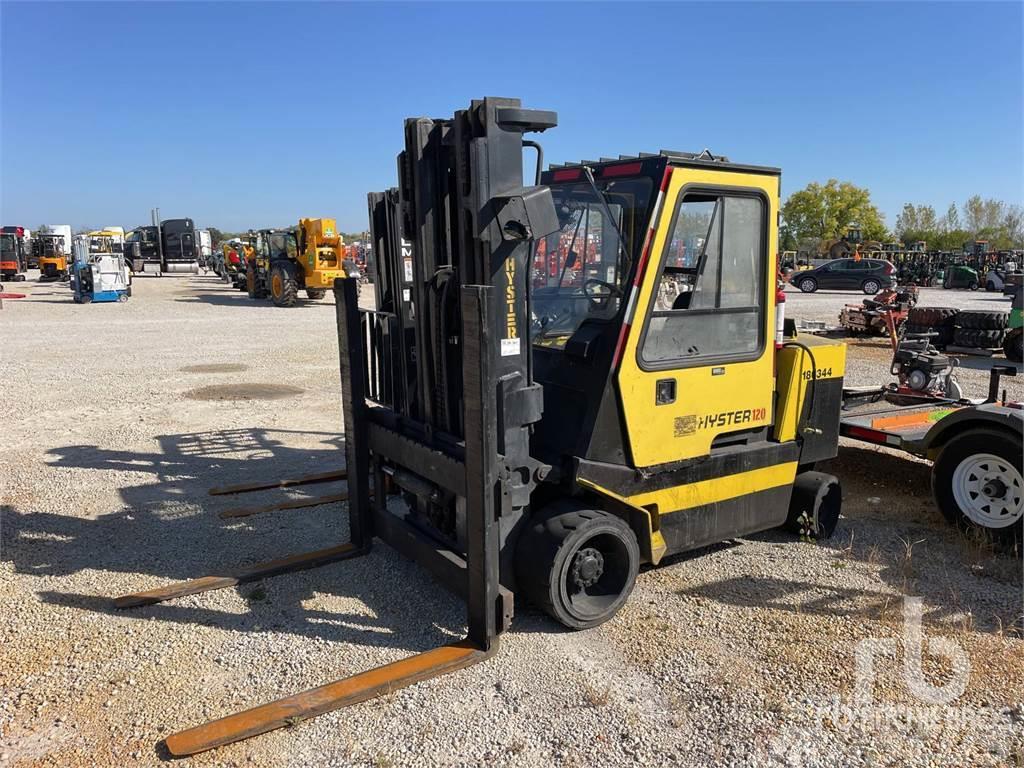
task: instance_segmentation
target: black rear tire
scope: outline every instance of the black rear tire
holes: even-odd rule
[[[956,322],[960,327],[965,328],[984,330],[1000,330],[1007,327],[1009,313],[1005,311],[989,311],[967,310],[959,313]]]
[[[1004,331],[1000,330],[981,330],[961,328],[957,328],[954,335],[954,343],[959,346],[988,349],[992,349],[1001,347],[1003,343]]]
[[[816,291],[818,287],[817,281],[813,278],[802,278],[798,280],[798,286],[801,291],[805,293],[812,293]]]
[[[862,285],[862,291],[868,295],[875,295],[882,289],[879,281],[872,279],[867,279]]]
[[[306,288],[305,290],[307,297],[311,300],[319,300],[323,298],[326,293],[326,289],[320,289]]]
[[[634,533],[623,520],[606,512],[587,508],[571,500],[562,500],[540,510],[528,524],[517,543],[516,566],[518,586],[533,603],[569,629],[583,629],[596,626],[610,619],[627,600],[634,586],[640,560],[639,548]]]
[[[1003,350],[1007,360],[1017,363],[1024,361],[1024,329],[1017,328],[1010,331],[1004,339]]]

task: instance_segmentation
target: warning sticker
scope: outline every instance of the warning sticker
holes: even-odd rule
[[[404,276],[405,282],[413,282],[413,264],[411,258],[405,258],[404,261]]]
[[[697,415],[686,415],[688,416],[676,417],[674,420],[674,437],[682,437],[696,433],[697,423]]]
[[[500,349],[500,356],[514,356],[520,353],[520,338],[507,338],[501,340]]]

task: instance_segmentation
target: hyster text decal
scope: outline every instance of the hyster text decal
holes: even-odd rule
[[[506,332],[505,337],[500,340],[500,355],[503,357],[520,355],[521,350],[520,339],[518,335],[518,329],[516,312],[517,294],[515,281],[516,277],[516,264],[514,258],[508,258],[505,264],[505,270],[507,283],[505,293],[505,318]]]
[[[517,338],[516,305],[516,288],[515,284],[516,266],[514,258],[507,258],[505,268],[507,280],[506,291],[506,339],[512,339]]]
[[[750,423],[763,422],[766,418],[766,408],[755,408],[700,415],[690,415],[674,418],[674,433],[677,438],[693,434],[699,430],[720,428]]]

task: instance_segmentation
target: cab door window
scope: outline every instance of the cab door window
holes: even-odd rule
[[[694,192],[683,195],[675,213],[672,235],[664,253],[640,354],[642,365],[647,368],[685,367],[716,362],[752,360],[760,356],[764,343],[766,205],[760,196],[735,193]]]

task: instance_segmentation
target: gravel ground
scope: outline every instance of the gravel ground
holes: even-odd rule
[[[0,626],[0,766],[159,765],[158,740],[171,731],[341,677],[456,638],[464,631],[462,605],[383,544],[362,559],[134,610],[115,611],[108,597],[330,544],[346,536],[346,510],[339,504],[221,521],[216,513],[240,505],[337,492],[332,484],[232,498],[206,495],[211,486],[340,467],[337,356],[331,299],[284,310],[252,302],[209,277],[140,278],[127,305],[75,306],[63,286],[23,283],[30,296],[0,309],[5,416],[0,441],[2,500],[0,576],[5,619]],[[753,765],[1024,765],[1024,655],[1021,562],[947,528],[929,497],[927,465],[882,451],[847,444],[829,468],[844,484],[844,517],[829,543],[800,543],[774,531],[692,553],[640,574],[634,596],[616,619],[590,632],[568,633],[528,606],[517,606],[516,624],[491,662],[180,763],[199,766]],[[966,683],[947,704],[916,699],[901,673],[904,596],[920,596],[929,648],[922,665],[931,685]],[[861,341],[850,348],[850,379],[864,385],[887,376],[885,345]],[[855,294],[790,295],[790,316],[832,320]],[[870,704],[856,698],[855,650],[870,637],[880,640]],[[924,302],[982,304],[989,296],[926,290]],[[967,392],[984,393],[985,373],[964,366]],[[967,677],[953,676],[949,660],[966,656]]]

